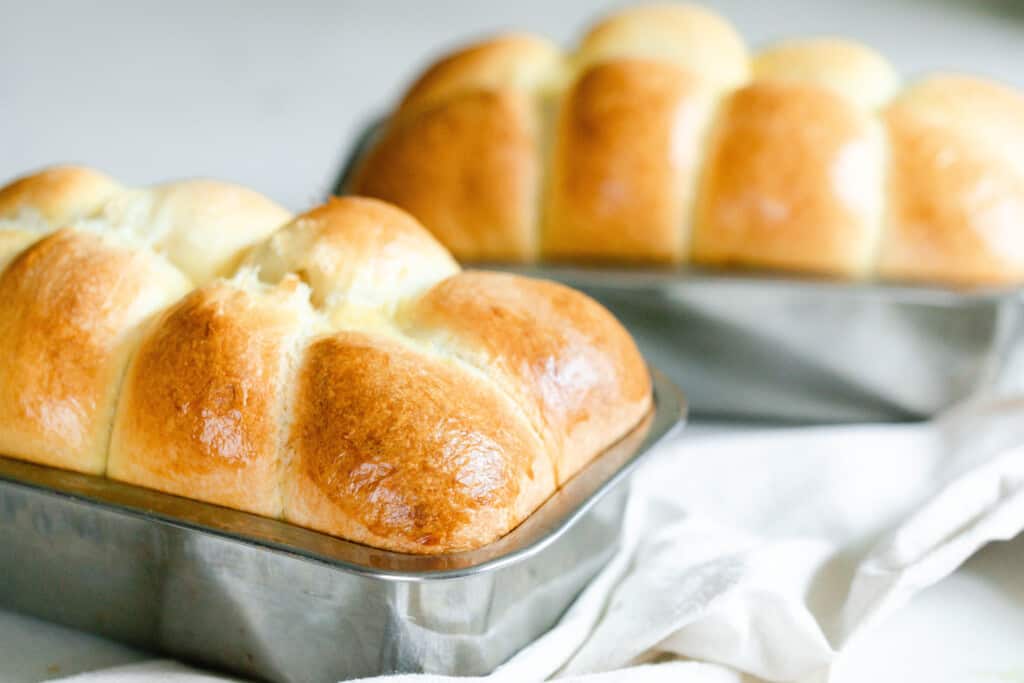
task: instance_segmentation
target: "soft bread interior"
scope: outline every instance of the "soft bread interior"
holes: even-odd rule
[[[330,200],[328,204],[302,215],[270,236],[247,256],[244,265],[256,269],[261,279],[273,284],[292,274],[309,284],[313,303],[329,316],[369,314],[391,315],[396,308],[442,279],[458,271],[458,266],[447,251],[411,216],[376,200],[350,197]]]
[[[264,238],[290,219],[290,214],[277,204],[249,189],[223,182],[203,180],[192,180],[159,185],[152,188],[120,193],[105,204],[98,216],[111,230],[128,235],[164,255],[198,285],[217,277],[228,274],[234,267],[245,248]]]

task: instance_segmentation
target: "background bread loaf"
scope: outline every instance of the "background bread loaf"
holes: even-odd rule
[[[1024,158],[1019,149],[1024,136],[1024,96],[999,85],[960,75],[934,75],[901,91],[897,73],[883,57],[865,46],[835,37],[786,41],[751,55],[734,29],[718,15],[694,5],[664,4],[628,8],[601,21],[588,32],[573,53],[562,55],[542,40],[516,34],[484,41],[444,58],[417,81],[355,170],[351,190],[394,202],[419,217],[460,260],[632,262],[777,269],[849,278],[870,277],[964,285],[999,285],[1024,281]]]
[[[608,312],[582,294],[551,283],[482,272],[463,273],[447,251],[407,213],[374,199],[340,198],[297,217],[249,189],[212,181],[186,181],[130,190],[91,170],[66,167],[39,172],[0,189],[0,455],[76,470],[292,522],[354,541],[396,551],[427,553],[458,551],[489,543],[517,525],[592,457],[629,431],[650,409],[650,377],[630,337]]]

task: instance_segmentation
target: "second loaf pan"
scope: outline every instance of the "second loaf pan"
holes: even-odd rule
[[[902,421],[930,417],[981,389],[997,390],[1017,381],[1024,385],[1024,294],[1017,290],[963,292],[940,287],[908,286],[871,282],[850,282],[681,267],[674,268],[480,264],[484,266],[559,281],[589,294],[610,309],[633,335],[642,352],[675,381],[687,387],[690,411],[699,416],[810,422]],[[376,136],[384,120],[374,120],[356,141],[335,182],[334,194],[346,194],[355,167]]]
[[[633,468],[680,425],[685,409],[681,394],[663,375],[653,370],[654,408],[638,426],[591,462],[518,527],[500,540],[477,550],[446,555],[409,555],[374,549],[273,520],[99,478],[0,458],[0,605],[195,662],[274,682],[332,681],[395,672],[427,672],[457,675],[484,675],[550,627],[616,549],[628,494],[627,477]]]

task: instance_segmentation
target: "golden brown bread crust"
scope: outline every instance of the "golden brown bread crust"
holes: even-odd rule
[[[542,96],[564,79],[561,51],[556,46],[539,36],[518,33],[499,36],[467,46],[438,61],[424,72],[410,88],[399,106],[397,116],[408,117],[472,90],[492,90],[509,88],[536,93]]]
[[[289,355],[302,328],[302,299],[283,292],[261,295],[220,281],[195,291],[171,308],[150,328],[130,364],[122,390],[111,444],[107,475],[114,479],[276,518],[281,515],[279,455],[284,394]]]
[[[88,215],[100,208],[106,200],[121,189],[113,179],[93,169],[71,166],[56,166],[17,179],[0,189],[0,219],[11,219],[26,211],[36,214],[54,227],[65,227],[69,221]]]
[[[535,253],[539,174],[539,134],[536,108],[530,96],[513,88],[469,92],[409,120],[395,121],[362,163],[353,185],[353,192],[394,203],[418,217],[459,259],[480,260],[530,261]]]
[[[879,261],[879,274],[886,278],[915,281],[944,281],[962,284],[1004,284],[1024,281],[1024,97],[1016,91],[980,80],[956,76],[935,77],[914,86],[894,102],[885,115],[892,150],[888,222]]]
[[[482,546],[505,534],[548,497],[555,487],[552,466],[539,440],[502,393],[458,365],[425,356],[390,339],[353,332],[341,332],[312,342],[301,367],[296,388],[294,421],[288,434],[289,464],[284,483],[285,520],[388,550],[417,553],[449,552]]]
[[[523,408],[553,454],[559,485],[576,473],[595,453],[617,440],[638,422],[650,408],[651,386],[646,366],[628,332],[604,308],[582,293],[555,283],[508,274],[472,271],[453,276],[432,289],[408,311],[401,324],[405,332],[469,363],[490,376]]]
[[[696,264],[782,269],[850,277],[866,275],[872,262],[881,220],[883,164],[880,137],[871,115],[835,93],[812,85],[771,81],[752,84],[736,92],[725,104],[716,125],[699,193],[691,256]]]
[[[597,23],[587,34],[579,46],[574,62],[582,69],[599,62],[627,57],[638,57],[658,60],[678,66],[711,85],[722,88],[735,87],[746,81],[749,75],[749,59],[744,41],[729,23],[713,12],[696,5],[667,3],[634,6],[612,14]]]
[[[699,80],[673,65],[638,58],[603,62],[585,72],[563,100],[556,130],[550,177],[547,190],[541,251],[544,258],[674,263],[683,261],[688,241],[685,227],[696,180],[703,136],[712,103],[711,93]]]
[[[750,57],[738,32],[714,12],[695,6],[674,3],[632,6],[605,17],[591,28],[573,54],[561,59],[547,41],[520,35],[499,37],[459,51],[427,70],[396,110],[390,131],[372,148],[353,189],[385,198],[411,211],[463,261],[527,261],[535,255],[528,243],[531,216],[540,222],[541,257],[558,260],[680,263],[790,270],[843,277],[868,276],[956,284],[999,284],[1024,281],[1024,255],[1008,225],[1018,220],[1024,200],[1018,161],[1024,153],[1007,151],[1024,133],[1018,93],[979,81],[961,85],[911,89],[886,111],[900,83],[895,71],[881,54],[854,41],[828,37],[784,41]],[[532,105],[539,144],[508,146],[508,135],[466,136],[471,116],[459,116],[465,97],[516,92]],[[707,106],[697,91],[724,105],[710,115],[716,145],[704,145],[697,112]],[[885,221],[893,223],[881,253],[877,242]],[[483,162],[498,155],[507,161],[505,168]],[[449,125],[451,146],[442,142],[442,126]],[[522,190],[540,177],[540,192]],[[530,207],[539,196],[543,211],[539,216]],[[502,117],[488,112],[479,118],[493,123]],[[948,169],[935,159],[957,159]],[[508,177],[513,191],[500,193]],[[427,118],[435,128],[427,141]]]
[[[56,231],[41,209],[23,201],[12,219],[0,218],[0,453],[113,478],[254,513],[288,519],[351,540],[394,550],[422,553],[451,552],[485,545],[520,523],[567,477],[639,420],[650,399],[647,373],[623,329],[591,300],[553,285],[500,276],[457,279],[458,266],[447,252],[407,213],[373,199],[347,198],[310,211],[255,245],[284,210],[239,187],[208,181],[187,181],[145,190],[118,190],[95,207],[74,209],[70,227]],[[451,335],[455,352],[475,362],[492,353],[508,365],[477,368],[434,343],[436,335]],[[404,336],[405,314],[422,308],[424,328]],[[230,280],[215,279],[186,295],[192,284],[229,270],[236,261],[243,264]],[[470,289],[461,297],[437,284],[446,278]],[[489,338],[497,333],[532,340],[524,345]],[[62,195],[43,193],[40,200],[61,207]],[[454,314],[448,333],[436,323]]]
[[[547,120],[555,109],[550,95],[564,88],[569,72],[558,50],[545,40],[516,33],[484,41],[458,51],[429,68],[409,90],[383,134],[362,161],[350,188],[353,193],[377,197],[403,207],[423,222],[460,260],[526,262],[536,257],[539,216],[541,168],[546,154]],[[627,10],[603,22],[584,40],[574,69],[625,56],[664,58],[709,86],[719,87],[746,79],[748,65],[745,48],[730,26],[713,14],[694,7],[661,6]],[[685,239],[673,234],[665,245],[663,223],[679,218],[690,198],[682,186],[683,198],[665,198],[658,178],[634,183],[637,196],[625,200],[600,235],[612,231],[632,217],[627,205],[653,198],[661,200],[647,221],[655,235],[640,242],[639,254],[627,253],[626,259],[677,261]],[[663,124],[650,135],[651,146],[622,165],[624,175],[640,167],[650,167],[647,176],[673,176],[670,170],[654,168],[667,153],[652,150],[664,137],[663,127],[686,138],[694,124],[683,121],[679,125]],[[664,109],[675,93],[668,84],[664,93],[657,92],[658,74],[644,79],[636,67],[637,95],[659,109],[655,114],[635,117],[649,123],[672,115]],[[620,141],[626,126],[615,126],[606,136]],[[595,246],[598,255],[614,252],[614,245]],[[644,31],[655,31],[655,39],[639,40]],[[641,234],[643,228],[631,225],[631,235]],[[582,225],[585,215],[574,222]]]
[[[90,473],[104,472],[109,432],[122,373],[140,325],[147,316],[181,296],[188,288],[182,275],[153,256],[110,246],[96,235],[64,229],[41,240],[20,255],[0,275],[0,453],[27,460]]]
[[[409,214],[393,206],[377,200],[357,197],[331,199],[325,204],[301,215],[255,248],[245,261],[246,265],[258,268],[262,280],[275,284],[291,273],[296,274],[311,287],[313,303],[331,315],[359,315],[363,312],[378,312],[389,314],[406,300],[419,294],[433,284],[458,271],[458,266],[448,252]]]

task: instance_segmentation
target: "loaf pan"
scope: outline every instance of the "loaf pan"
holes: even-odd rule
[[[1009,384],[1024,384],[1019,348],[1022,344],[1022,295],[1019,290],[959,291],[944,288],[841,281],[704,269],[687,266],[664,268],[638,267],[510,266],[502,263],[480,265],[556,280],[586,292],[610,309],[630,330],[643,353],[688,391],[690,412],[701,417],[802,422],[908,421],[930,417],[983,388],[999,390]],[[356,165],[381,127],[380,119],[368,126],[355,144],[335,182],[334,194],[345,194]]]
[[[427,672],[456,675],[484,675],[551,626],[616,549],[628,494],[627,474],[682,424],[685,408],[681,394],[661,373],[652,370],[655,407],[637,427],[590,463],[517,528],[498,541],[474,551],[435,556],[409,555],[374,549],[273,520],[99,478],[0,458],[0,605],[210,667],[269,681],[330,681],[395,672]]]

